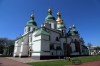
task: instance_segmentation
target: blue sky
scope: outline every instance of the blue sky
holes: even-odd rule
[[[58,9],[60,10],[62,18],[63,19],[65,24],[66,24],[67,30],[68,31],[69,26],[70,26],[74,23],[76,27],[79,32],[81,37],[83,37],[84,40],[86,44],[89,42],[96,46],[99,45],[100,45],[100,0],[0,0],[0,37],[6,37],[10,39],[14,39],[19,36],[21,35],[19,34],[23,34],[24,30],[24,28],[26,24],[30,19],[30,15],[32,14],[32,10],[34,10],[35,20],[37,23],[39,28],[40,26],[43,22],[44,22],[45,18],[47,15],[48,5],[50,5],[53,13],[53,15],[56,19],[57,17],[57,13]]]

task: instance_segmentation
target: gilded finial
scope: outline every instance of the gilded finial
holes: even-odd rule
[[[59,17],[61,17],[59,9],[57,15]]]
[[[58,24],[63,24],[63,20],[61,19],[61,15],[59,11],[59,9],[57,15],[58,17],[56,21]]]
[[[49,4],[49,8],[50,10],[50,6]]]
[[[32,14],[30,18],[33,20],[34,20],[34,13],[33,15],[34,11],[35,10],[32,10]]]
[[[51,11],[50,6],[49,4],[48,14],[52,15],[52,9]]]

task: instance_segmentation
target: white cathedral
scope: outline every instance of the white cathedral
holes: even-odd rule
[[[77,30],[76,29],[75,25],[72,25],[69,29],[67,33],[66,32],[66,28],[67,30],[65,23],[64,25],[64,21],[61,19],[61,15],[59,11],[58,10],[57,17],[57,21],[52,15],[52,11],[49,7],[48,11],[48,15],[45,19],[45,20],[42,24],[40,28],[37,27],[37,24],[34,19],[34,14],[31,15],[30,19],[27,23],[27,24],[24,28],[24,34],[16,39],[15,43],[14,52],[13,56],[16,57],[26,57],[30,56],[29,51],[30,47],[32,51],[31,52],[31,58],[40,60],[47,59],[55,59],[59,57],[61,58],[65,57],[80,56],[84,55],[88,55],[88,50],[86,46],[85,47],[83,38],[80,38],[80,36]]]

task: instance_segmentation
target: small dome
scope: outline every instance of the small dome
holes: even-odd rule
[[[58,24],[63,24],[63,20],[62,19],[58,17],[56,21]]]
[[[37,26],[37,23],[33,20],[31,20],[27,22],[27,25],[32,25]]]
[[[37,24],[34,20],[34,14],[31,14],[30,19],[27,23],[27,25],[30,25],[37,26]]]
[[[58,17],[56,21],[58,24],[63,24],[63,20],[61,19],[61,15],[59,11],[58,11],[57,15]]]
[[[51,20],[55,20],[55,19],[52,15],[48,15],[45,19],[45,21]]]
[[[62,28],[66,28],[64,24],[57,24],[57,27],[58,29]]]
[[[76,34],[78,34],[78,31],[75,29],[71,30]]]
[[[45,21],[54,20],[56,19],[52,16],[52,10],[51,10],[49,5],[48,14],[48,15],[45,19]]]
[[[68,37],[69,36],[77,35],[78,33],[78,31],[74,28],[70,27],[73,29],[69,29],[68,33]]]

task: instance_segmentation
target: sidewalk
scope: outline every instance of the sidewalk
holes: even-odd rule
[[[0,57],[0,66],[30,66],[30,65],[19,62],[9,59],[2,57]]]

